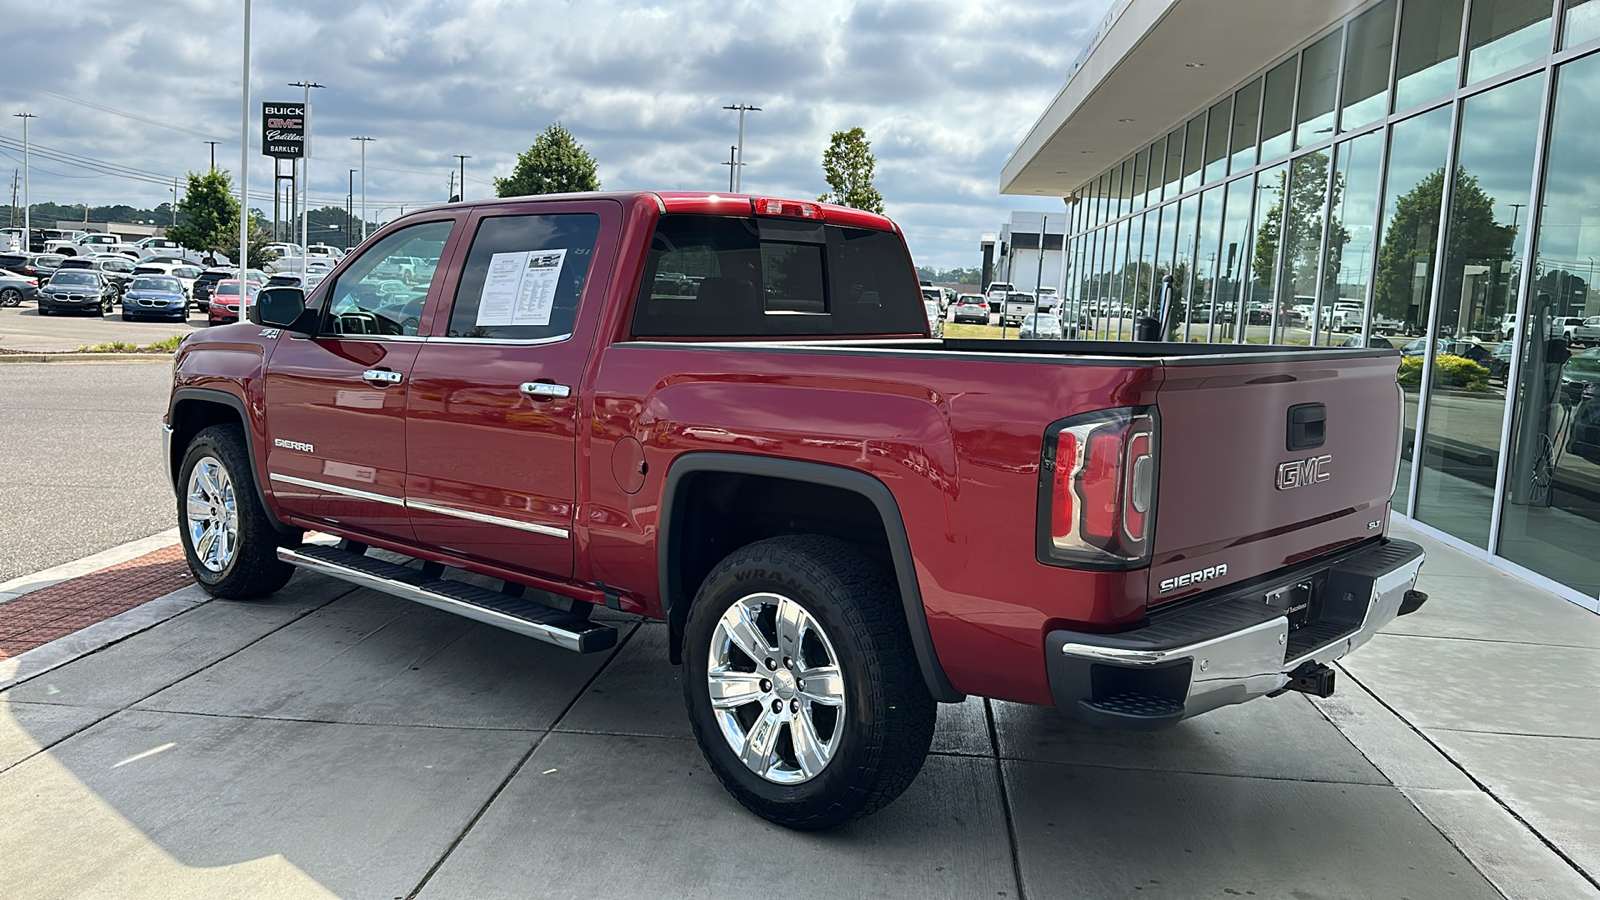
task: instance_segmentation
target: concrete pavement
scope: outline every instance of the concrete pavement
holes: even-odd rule
[[[763,895],[931,897],[1600,897],[1579,869],[1600,871],[1591,823],[1600,790],[1582,782],[1596,761],[1592,686],[1600,675],[1600,619],[1424,538],[1432,554],[1423,578],[1434,599],[1349,660],[1337,696],[1316,706],[1296,693],[1216,711],[1159,734],[1126,734],[1070,726],[1049,710],[975,699],[942,708],[934,752],[912,790],[883,813],[830,834],[793,834],[748,815],[717,784],[688,735],[676,671],[665,659],[663,626],[601,611],[622,625],[625,638],[613,653],[586,658],[305,572],[267,602],[205,602],[117,643],[30,678],[24,655],[18,684],[0,693],[0,865],[8,896],[748,897],[753,882]]]
[[[158,342],[176,334],[183,334],[206,325],[206,317],[192,309],[187,322],[137,320],[123,321],[118,311],[103,318],[86,315],[71,315],[39,316],[35,305],[28,303],[18,308],[0,309],[0,348],[11,350],[46,351],[51,352],[76,350],[80,346],[120,341],[144,345]]]

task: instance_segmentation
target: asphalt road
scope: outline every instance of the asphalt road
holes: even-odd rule
[[[161,468],[159,427],[170,385],[170,362],[163,358],[149,363],[0,363],[0,548],[0,582],[155,533],[176,525],[175,503]]]
[[[25,303],[20,308],[0,309],[0,348],[33,351],[71,351],[83,346],[118,341],[144,345],[158,342],[174,334],[183,334],[206,325],[205,317],[192,309],[186,322],[139,320],[123,322],[119,311],[102,318],[89,315],[60,314],[52,316],[39,316],[34,303]]]

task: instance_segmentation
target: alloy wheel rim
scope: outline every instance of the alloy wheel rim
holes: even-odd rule
[[[238,513],[234,486],[227,470],[217,458],[209,455],[201,458],[191,470],[185,497],[185,523],[196,558],[209,573],[221,573],[227,569],[237,552],[238,536]]]
[[[806,782],[819,775],[832,759],[845,727],[845,688],[837,654],[819,622],[799,602],[775,593],[755,593],[740,598],[723,613],[715,628],[709,654],[707,679],[713,715],[728,746],[751,772],[772,783],[789,785]]]

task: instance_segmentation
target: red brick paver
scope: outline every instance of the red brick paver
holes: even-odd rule
[[[185,561],[181,545],[175,545],[105,569],[26,594],[8,603],[0,604],[0,660],[7,659],[194,583]]]

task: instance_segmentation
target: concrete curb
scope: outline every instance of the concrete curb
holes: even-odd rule
[[[67,352],[11,353],[0,354],[0,364],[19,363],[68,362],[72,363],[99,362],[171,362],[172,354],[166,352],[136,353],[91,353],[71,351]]]
[[[125,543],[80,559],[14,578],[0,584],[0,605],[28,593],[107,568],[173,545],[179,542],[178,529],[174,527],[150,536]]]

